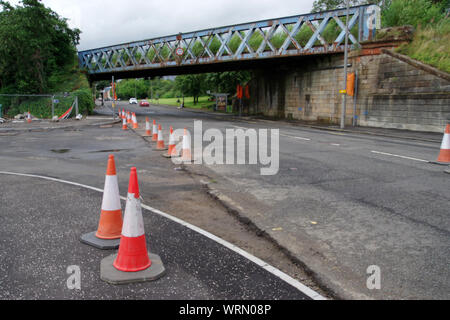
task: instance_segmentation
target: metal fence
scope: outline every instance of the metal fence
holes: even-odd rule
[[[49,118],[53,119],[56,117],[59,119],[66,119],[71,116],[75,116],[79,114],[78,105],[78,98],[79,97],[61,93],[62,94],[0,94],[0,102],[2,105],[3,113],[4,115],[8,114],[12,117],[18,114],[30,113],[34,119],[42,119]]]

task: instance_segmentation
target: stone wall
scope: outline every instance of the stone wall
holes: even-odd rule
[[[450,113],[450,80],[443,75],[450,75],[433,71],[433,68],[425,66],[421,69],[413,60],[399,59],[397,55],[385,51],[393,47],[390,43],[374,43],[350,54],[348,72],[357,72],[357,93],[356,98],[348,96],[346,108],[346,124],[351,126],[353,115],[353,107],[355,102],[357,125],[427,131],[442,132]],[[253,114],[262,114],[275,117],[336,124],[340,123],[342,96],[338,91],[343,88],[343,54],[336,54],[305,58],[294,63],[281,65],[275,69],[256,70],[250,85],[251,98],[246,111]]]
[[[371,55],[356,55],[352,59],[354,67],[352,69],[358,73],[358,87],[357,102],[359,119],[358,124],[362,126],[367,126],[438,132],[442,132],[450,116],[450,81],[440,76],[438,72],[434,72],[433,68],[418,68],[411,59],[404,56],[402,60],[384,50]]]
[[[249,113],[261,113],[265,115],[283,118],[316,121],[334,122],[339,115],[341,102],[339,91],[342,87],[343,60],[341,55],[330,55],[304,59],[297,63],[283,66],[275,69],[265,69],[254,71],[254,76],[250,84],[251,99]]]

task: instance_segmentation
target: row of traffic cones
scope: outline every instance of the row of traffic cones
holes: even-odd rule
[[[156,126],[156,121],[153,119],[153,129],[150,131],[150,123],[148,117],[146,117],[146,129],[145,136],[152,137],[151,142],[157,142],[156,150],[160,151],[164,150],[168,150],[169,153],[162,155],[169,158],[178,156],[175,146],[175,140],[173,136],[173,128],[170,126],[170,131],[169,144],[168,148],[165,147],[163,138],[161,125]],[[437,163],[450,163],[450,124],[447,124],[444,133],[439,155],[437,159]],[[136,116],[134,112],[131,113],[122,109],[119,115],[123,120],[122,130],[128,130],[127,124],[131,123],[134,129],[139,128]],[[181,154],[182,161],[192,161],[190,146],[190,141],[185,127],[183,138],[183,146]]]
[[[100,276],[102,280],[114,284],[119,284],[155,280],[164,275],[165,269],[160,257],[148,251],[141,208],[140,195],[136,168],[132,167],[130,171],[128,191],[125,212],[122,220],[122,214],[114,156],[109,155],[99,222],[97,230],[81,236],[80,241],[100,249],[118,249],[118,252],[103,259],[100,265]]]
[[[170,126],[169,144],[166,148],[164,141],[162,132],[162,128],[161,124],[157,125],[155,120],[153,120],[152,129],[150,129],[150,122],[148,117],[146,117],[145,133],[144,137],[152,137],[151,142],[156,142],[156,146],[155,150],[159,151],[163,151],[168,150],[167,154],[163,154],[164,157],[168,158],[181,156],[181,160],[184,162],[190,162],[192,159],[190,141],[188,133],[186,127],[184,130],[181,155],[177,153],[175,140],[172,126]],[[139,127],[135,113],[133,112],[125,111],[123,108],[119,113],[119,115],[122,119],[122,130],[128,130],[128,124],[132,124],[132,129],[138,129]]]

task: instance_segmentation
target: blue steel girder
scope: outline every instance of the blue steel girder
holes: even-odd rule
[[[345,23],[340,19],[346,16],[346,9],[337,10],[306,14],[281,18],[221,27],[127,43],[78,52],[79,64],[82,69],[86,69],[89,75],[140,70],[200,65],[235,61],[244,61],[273,58],[342,52],[344,49],[343,40],[345,36]],[[363,5],[350,8],[348,29],[358,28],[358,34],[357,38],[349,32],[349,44],[350,48],[358,46],[360,42],[372,39],[379,24],[380,18],[380,8],[375,5]],[[328,42],[323,33],[333,20],[335,22],[333,35],[340,33]],[[178,48],[183,48],[181,56],[176,53]]]

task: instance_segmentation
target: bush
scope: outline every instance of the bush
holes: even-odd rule
[[[382,19],[382,23],[384,27],[391,27],[396,26],[411,25],[415,27],[424,26],[428,24],[437,23],[445,17],[444,10],[445,6],[445,2],[438,3],[434,3],[430,0],[394,0],[387,6],[386,6],[381,15]]]
[[[88,88],[82,88],[84,89],[79,89],[73,92],[69,97],[73,97],[78,96],[78,103],[79,113],[84,114],[84,115],[91,114],[95,106],[94,102],[94,98],[90,89]]]
[[[395,51],[409,56],[412,58],[435,67],[446,72],[450,73],[450,46],[448,45],[450,42],[450,19],[447,18],[434,25],[429,25],[425,27],[420,27],[416,30],[413,41],[409,44],[402,45]]]
[[[17,97],[10,100],[10,104],[7,113],[8,117],[13,117],[17,114],[22,114],[28,111],[34,116],[40,118],[51,118],[52,114],[52,102],[51,97]],[[78,96],[79,113],[86,115],[92,113],[94,106],[93,96],[89,88],[83,88],[70,93],[67,97],[55,95],[55,97],[59,102],[54,104],[54,114],[59,117],[65,112],[67,111],[74,101],[75,97]],[[71,117],[75,117],[75,110],[72,110]]]

